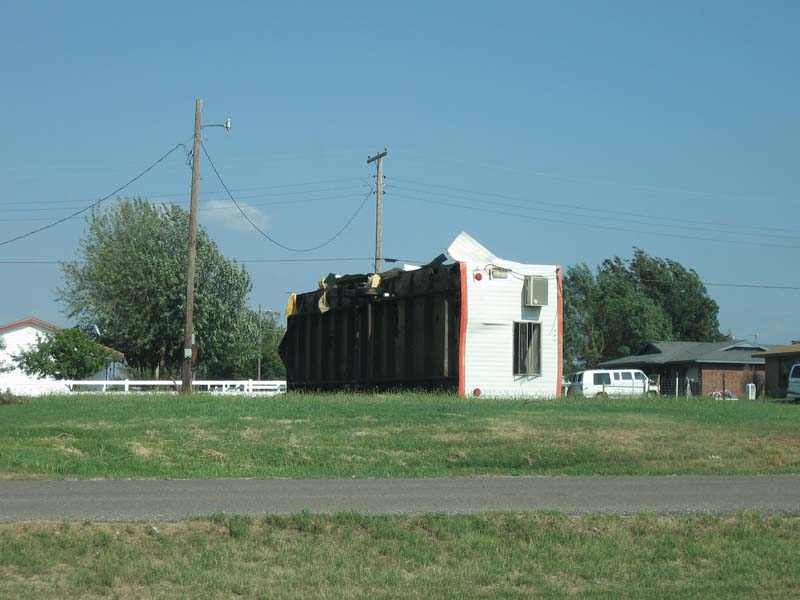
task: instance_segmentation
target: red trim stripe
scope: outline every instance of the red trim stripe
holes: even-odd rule
[[[556,390],[556,397],[560,398],[562,396],[563,364],[563,288],[562,281],[563,279],[561,267],[557,267],[557,286],[558,300],[557,304],[558,334],[558,376]]]
[[[466,263],[460,261],[460,291],[461,295],[459,337],[458,392],[460,396],[466,396],[465,359],[466,333],[468,309],[467,296],[467,272]]]
[[[29,318],[5,325],[0,326],[0,333],[23,326],[30,325],[35,325],[53,332],[59,332],[60,328],[46,322],[40,320],[30,316]]]

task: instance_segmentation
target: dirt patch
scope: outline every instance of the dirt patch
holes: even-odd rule
[[[349,455],[343,454],[338,457],[342,460],[349,463],[356,462],[363,462],[366,460],[364,457],[356,455]]]
[[[226,457],[224,453],[211,449],[205,449],[202,453],[203,457],[221,461],[223,461]]]
[[[387,432],[378,430],[358,430],[351,433],[352,437],[368,437],[372,436],[379,437],[383,437],[387,435]]]
[[[291,450],[288,452],[288,456],[293,459],[298,459],[304,461],[310,461],[313,459],[309,456],[301,451],[295,450]]]
[[[545,580],[553,586],[570,596],[583,593],[587,591],[589,587],[589,583],[578,576],[568,572],[563,571],[559,573],[545,576]],[[592,583],[593,587],[597,584]]]
[[[118,425],[103,420],[92,423],[79,423],[72,425],[76,428],[85,430],[108,429],[118,427]]]
[[[461,442],[467,439],[467,433],[441,433],[439,434],[435,434],[431,436],[431,439],[438,441],[445,442]]]
[[[217,435],[213,432],[205,429],[199,428],[191,429],[191,433],[196,440],[209,441],[214,441],[219,439]]]
[[[467,453],[459,450],[453,453],[447,460],[452,463],[456,463],[467,459],[468,457]]]
[[[779,443],[796,449],[800,449],[800,436],[780,436],[773,439]]]
[[[245,429],[241,433],[242,437],[246,439],[251,440],[261,437],[263,432],[259,429],[249,427],[245,427]]]
[[[593,436],[597,439],[604,445],[612,445],[628,451],[641,451],[645,442],[647,437],[652,435],[652,430],[630,429],[621,429],[615,430],[600,430],[592,432]]]
[[[71,445],[68,440],[64,440],[57,437],[51,445],[51,449],[66,455],[73,456],[83,456],[83,452]]]
[[[128,445],[128,449],[135,457],[146,459],[154,457],[155,452],[153,449],[149,448],[138,442],[133,442]]]
[[[536,433],[536,429],[518,421],[510,421],[491,419],[495,424],[489,427],[489,432],[494,436],[498,438],[519,440],[530,436]]]
[[[273,424],[287,426],[289,426],[300,423],[306,423],[309,421],[306,419],[269,419],[268,421]]]

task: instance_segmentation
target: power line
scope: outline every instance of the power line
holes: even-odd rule
[[[759,229],[765,231],[772,236],[776,230],[794,234],[797,238],[796,229],[778,228],[771,226],[741,225],[726,223],[688,219],[658,215],[651,215],[629,211],[623,211],[615,209],[591,207],[568,203],[539,200],[528,200],[510,195],[472,190],[468,189],[407,179],[400,177],[393,177],[392,179],[430,188],[436,188],[474,195],[488,197],[546,205],[562,208],[568,208],[603,214],[617,214],[648,219],[657,219],[661,221],[667,221],[690,224],[699,224],[724,227],[745,230]],[[431,193],[427,189],[425,193]]]
[[[186,150],[185,144],[181,142],[177,144],[157,160],[130,180],[107,195],[90,205],[72,213],[68,216],[55,221],[49,224],[1,242],[0,247],[11,243],[31,236],[56,226],[85,212],[99,205],[106,200],[110,198],[141,178],[153,169],[179,148]]]
[[[433,191],[402,186],[390,185],[390,189],[408,190],[412,192],[462,200],[469,202],[488,204],[493,206],[498,205],[521,209],[566,216],[624,223],[630,223],[635,225],[656,226],[662,225],[660,217],[650,217],[644,216],[640,219],[633,219],[621,217],[590,214],[586,215],[574,213],[574,211],[587,211],[604,213],[611,212],[619,212],[623,214],[628,214],[621,211],[607,211],[603,209],[575,207],[568,211],[551,208],[543,208],[536,206],[530,206],[530,204],[553,204],[548,202],[542,202],[535,200],[530,200],[528,204],[517,204],[493,200],[474,199],[438,191]],[[682,224],[680,228],[698,231],[738,235],[745,235],[751,237],[762,237],[768,234],[746,231],[737,231],[729,229],[721,229],[704,225],[696,225]],[[788,235],[771,232],[767,237],[771,239],[778,237],[790,240],[800,241],[800,235]],[[721,227],[740,227],[723,225]],[[703,223],[697,221],[691,223]]]
[[[762,199],[746,195],[674,188],[658,185],[633,183],[585,177],[579,177],[537,170],[520,169],[502,165],[479,163],[454,159],[447,157],[434,157],[403,150],[403,154],[417,157],[425,162],[432,160],[504,172],[511,173],[527,177],[548,178],[582,184],[602,185],[630,189],[630,190],[688,196],[713,197],[728,199],[757,201]]]
[[[336,233],[323,243],[309,248],[292,248],[277,241],[266,233],[252,221],[236,200],[228,188],[217,169],[205,146],[201,140],[201,146],[203,151],[220,183],[225,190],[228,196],[242,215],[255,230],[265,238],[275,245],[283,249],[294,252],[308,252],[316,250],[328,245],[340,236],[350,225],[359,213],[372,193],[372,191],[368,192],[359,206],[348,220]]]
[[[742,246],[757,246],[799,249],[800,245],[781,244],[748,240],[737,240],[692,236],[660,231],[650,231],[599,224],[583,223],[572,220],[557,219],[546,217],[535,216],[518,213],[443,201],[403,195],[408,200],[423,202],[488,213],[543,222],[558,223],[587,228],[626,232],[659,236],[680,239],[685,239],[709,242],[731,244]]]

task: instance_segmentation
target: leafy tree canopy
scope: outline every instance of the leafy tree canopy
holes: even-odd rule
[[[590,367],[606,360],[628,355],[650,340],[719,341],[727,338],[719,331],[718,304],[709,297],[706,289],[695,272],[672,260],[652,257],[639,249],[635,249],[633,260],[624,260],[618,257],[603,261],[594,275],[586,264],[573,265],[566,270],[563,284],[564,302],[564,351],[565,367],[568,372],[578,367]]]
[[[285,332],[277,317],[272,312],[260,314],[256,311],[246,307],[240,314],[237,322],[238,340],[237,348],[228,354],[224,363],[220,365],[220,376],[229,377],[235,379],[257,379],[259,358],[261,363],[261,380],[282,380],[286,378],[285,368],[277,352],[277,347]]]
[[[29,375],[62,379],[83,379],[93,375],[114,360],[114,356],[106,349],[92,341],[79,329],[65,329],[54,333],[39,337],[36,345],[13,356],[14,360],[22,371]]]
[[[68,315],[87,328],[97,325],[105,343],[124,352],[129,366],[144,371],[177,376],[182,361],[188,251],[187,247],[189,220],[187,211],[177,206],[155,205],[141,199],[124,199],[107,210],[94,212],[88,220],[88,228],[81,242],[77,262],[62,265],[65,283],[60,292],[60,300],[66,304]],[[201,226],[197,233],[196,281],[193,323],[201,363],[199,367],[207,376],[223,375],[230,365],[230,355],[241,347],[241,319],[252,283],[245,268],[225,258]]]

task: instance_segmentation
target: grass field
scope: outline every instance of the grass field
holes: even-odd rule
[[[286,477],[296,478],[448,476],[548,474],[743,474],[800,472],[800,406],[760,401],[677,400],[660,398],[587,400],[573,399],[534,402],[465,399],[454,396],[414,394],[380,395],[286,395],[267,398],[192,396],[95,396],[43,397],[20,404],[0,406],[0,478],[83,477],[134,478]]]
[[[800,550],[800,518],[765,518],[754,515],[727,517],[568,517],[557,514],[488,514],[476,516],[370,517],[347,513],[323,516],[305,514],[257,518],[221,516],[175,524],[74,524],[28,523],[0,526],[0,598],[232,598],[465,598],[587,597],[592,598],[787,598],[800,596],[800,573],[796,563]]]

